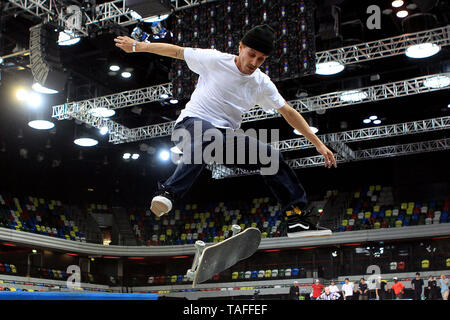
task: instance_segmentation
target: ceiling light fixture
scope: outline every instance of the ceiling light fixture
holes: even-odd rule
[[[116,72],[120,70],[120,67],[117,65],[111,65],[109,68],[110,71]]]
[[[340,63],[336,61],[328,61],[330,62],[325,62],[317,64],[316,63],[316,68],[315,73],[321,75],[331,75],[336,74],[344,70],[345,66]]]
[[[47,88],[36,82],[32,85],[32,89],[37,92],[45,94],[54,94],[59,93],[57,92],[59,91],[48,88]]]
[[[357,102],[363,100],[368,96],[366,92],[361,91],[357,90],[353,90],[351,91],[347,91],[342,93],[340,98],[341,98],[342,101],[349,102]]]
[[[55,125],[54,123],[46,120],[34,120],[29,122],[28,121],[28,126],[29,126],[34,129],[41,130],[47,130],[52,129]]]
[[[130,72],[124,71],[126,72],[122,72],[121,75],[123,78],[130,78],[132,74]]]
[[[441,49],[439,45],[432,43],[424,43],[420,44],[412,45],[405,50],[405,55],[411,58],[426,58],[434,55],[438,53]]]
[[[406,18],[404,17],[408,16],[408,11],[404,10],[400,10],[402,11],[398,11],[396,14],[398,18]]]
[[[130,159],[131,155],[130,153],[124,153],[123,155],[123,159],[127,160]]]
[[[89,110],[88,112],[92,115],[96,117],[107,118],[115,115],[115,111],[111,109],[103,107],[97,107],[99,108],[94,108]]]
[[[81,38],[77,36],[72,32],[70,30],[67,30],[59,32],[58,45],[63,46],[71,46],[77,44],[81,39]]]
[[[77,138],[79,139],[75,139],[74,142],[75,144],[84,147],[90,147],[94,146],[98,144],[98,141],[94,139],[90,138]]]
[[[392,7],[398,8],[402,6],[404,3],[404,1],[400,0],[396,0],[392,2]]]
[[[431,88],[442,88],[448,86],[450,83],[450,79],[448,76],[444,76],[440,75],[439,76],[435,76],[427,79],[423,81],[424,86]]]

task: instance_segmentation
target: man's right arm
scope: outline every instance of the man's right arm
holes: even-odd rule
[[[163,56],[184,60],[184,48],[176,45],[165,43],[156,43],[136,42],[135,52],[145,52],[152,53]],[[135,40],[129,37],[125,36],[119,36],[114,39],[116,46],[128,53],[133,52],[133,44]]]
[[[145,52],[152,53],[173,58],[177,59],[184,60],[184,48],[176,45],[165,43],[152,43],[138,42],[136,46],[136,52]]]

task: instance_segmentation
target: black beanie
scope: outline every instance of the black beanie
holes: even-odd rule
[[[275,30],[268,25],[258,25],[253,28],[246,33],[242,39],[241,42],[245,45],[253,49],[261,52],[267,55],[271,53],[274,48],[274,43],[276,35]]]

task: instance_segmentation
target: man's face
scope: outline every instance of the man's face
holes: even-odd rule
[[[259,51],[253,49],[241,43],[240,42],[239,49],[239,58],[241,70],[244,74],[251,74],[264,63],[265,60],[268,56]]]

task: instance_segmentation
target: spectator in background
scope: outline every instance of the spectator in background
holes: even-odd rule
[[[335,282],[333,279],[330,284],[329,289],[331,293],[338,293],[338,294],[340,298],[339,289],[335,284]]]
[[[355,291],[353,282],[349,282],[349,278],[345,278],[345,282],[342,286],[341,291],[342,289],[342,295],[344,299],[345,300],[352,300],[354,291]]]
[[[397,277],[394,277],[393,280],[394,280],[394,284],[392,285],[392,289],[394,292],[396,299],[403,299],[404,293],[404,284],[400,281],[399,281]]]
[[[427,299],[430,300],[437,300],[439,297],[439,292],[437,287],[437,283],[434,277],[432,276],[430,276],[428,280],[428,282],[427,286],[428,292]]]
[[[379,283],[379,289],[377,286],[376,291],[376,296],[377,300],[386,300],[387,290],[388,292],[387,286],[387,282],[386,280],[382,280],[380,276],[378,279]]]
[[[445,275],[441,275],[440,280],[441,293],[443,301],[444,300],[448,300],[449,294],[449,280],[447,280]]]
[[[340,296],[340,294],[336,292],[331,292],[331,290],[329,286],[324,288],[324,292],[316,299],[319,300],[338,300]]]
[[[296,281],[294,281],[294,285],[290,287],[289,296],[290,300],[299,300],[299,289],[298,282]]]
[[[312,292],[311,296],[310,296],[312,300],[316,300],[322,293],[325,287],[321,284],[319,279],[316,279],[314,284],[312,286]]]
[[[365,283],[365,279],[363,278],[361,278],[358,289],[359,295],[359,300],[368,300],[368,292],[369,292],[367,283]]]
[[[421,300],[421,298],[423,294],[424,281],[420,278],[420,273],[418,272],[417,271],[415,279],[412,280],[411,283],[414,293],[414,300]]]

